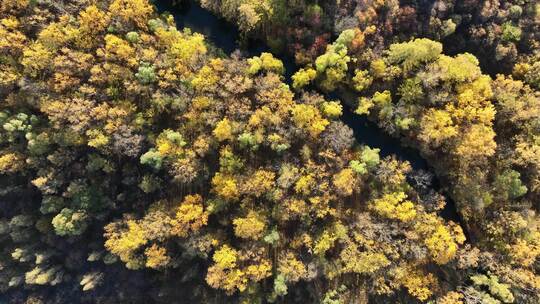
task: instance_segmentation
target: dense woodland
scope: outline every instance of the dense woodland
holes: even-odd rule
[[[200,0],[201,6],[239,26],[243,39],[259,39],[275,52],[244,59],[238,52],[225,56],[202,35],[177,26],[171,14],[158,15],[150,0],[4,0],[0,1],[0,299],[1,303],[319,303],[323,304],[400,303],[461,304],[540,303],[540,91],[540,4],[533,0],[400,1],[394,0],[291,1],[281,0]],[[396,156],[381,156],[377,148],[356,143],[352,129],[340,120],[347,107],[375,123],[383,131],[420,152],[432,168],[440,185],[432,185],[429,174],[417,171]],[[288,84],[278,54],[293,55],[299,68]],[[441,215],[450,200],[459,215],[459,221]]]

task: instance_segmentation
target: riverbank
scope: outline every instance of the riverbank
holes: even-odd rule
[[[234,25],[222,19],[189,0],[181,5],[173,5],[168,1],[156,1],[155,5],[159,13],[169,12],[173,15],[178,28],[189,28],[194,32],[204,34],[208,41],[217,48],[229,55],[236,51],[240,52],[243,56],[248,57],[258,56],[263,52],[270,52],[270,48],[260,41],[253,40],[240,44],[240,33]],[[441,185],[433,169],[417,150],[403,145],[400,139],[390,136],[378,128],[376,124],[370,121],[364,116],[356,115],[353,110],[354,106],[351,97],[344,94],[333,94],[325,97],[332,99],[340,99],[344,106],[342,121],[353,131],[356,141],[360,144],[379,149],[382,157],[394,155],[397,159],[409,162],[414,170],[427,172],[433,177],[430,187],[437,191],[441,191]],[[456,208],[455,203],[446,195],[446,204],[441,214],[445,219],[460,223],[465,230],[464,224]],[[276,56],[283,62],[285,69],[284,77],[286,82],[290,85],[292,75],[298,70],[293,57],[283,56]]]

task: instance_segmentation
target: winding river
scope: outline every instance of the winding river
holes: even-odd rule
[[[269,48],[261,41],[249,41],[245,47],[239,47],[240,34],[237,28],[232,24],[216,16],[196,3],[187,0],[180,6],[171,5],[172,0],[159,0],[154,2],[160,13],[170,12],[174,17],[178,28],[189,28],[194,32],[201,33],[214,45],[228,54],[238,50],[246,57],[258,56],[262,52],[270,52]],[[365,117],[354,114],[349,107],[345,106],[342,121],[352,129],[357,142],[374,148],[378,148],[382,157],[394,155],[401,160],[409,162],[414,170],[422,170],[428,172],[434,172],[425,159],[421,157],[417,150],[403,146],[399,139],[390,136],[385,133]],[[461,223],[461,219],[456,210],[455,203],[447,197],[447,203],[441,214],[446,219]],[[294,58],[287,56],[276,56],[284,62],[285,70],[285,79],[289,84],[292,75],[298,69],[294,62]],[[438,180],[434,176],[432,188],[440,189]]]

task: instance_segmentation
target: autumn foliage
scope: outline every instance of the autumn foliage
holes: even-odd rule
[[[0,5],[0,194],[3,204],[0,213],[0,289],[9,303],[299,303],[537,303],[540,292],[538,210],[540,167],[538,115],[540,103],[533,55],[524,56],[511,75],[488,76],[472,53],[444,54],[442,40],[456,31],[455,19],[430,20],[429,38],[406,39],[390,44],[386,38],[417,26],[418,8],[387,1],[304,4],[302,0],[289,5],[284,1],[201,1],[202,5],[234,21],[247,36],[263,32],[269,43],[285,31],[285,43],[297,43],[297,61],[305,64],[286,84],[284,63],[267,51],[248,59],[236,54],[224,57],[203,35],[177,27],[171,15],[158,15],[149,0],[51,1],[3,0]],[[443,193],[454,200],[461,221],[443,216],[447,199],[430,185],[419,182],[423,176],[407,162],[355,141],[352,129],[341,121],[347,106],[421,152],[434,169]],[[531,4],[526,11],[510,6],[493,45],[512,64],[509,53],[523,39],[534,39]],[[355,20],[332,25],[327,23],[329,5],[353,12]],[[287,16],[295,16],[302,10],[298,31],[285,30]],[[331,44],[328,28],[342,29]],[[475,38],[481,29],[469,24]],[[489,15],[487,3],[478,15]],[[304,38],[307,27],[315,32]]]

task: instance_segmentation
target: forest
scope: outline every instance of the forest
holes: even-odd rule
[[[294,303],[339,304],[397,303],[462,304],[540,303],[540,60],[540,2],[534,0],[27,0],[0,0],[0,304],[206,303]],[[190,7],[201,8],[238,31],[237,51],[225,52],[214,39],[178,22]],[[378,130],[370,136],[390,138],[401,148],[413,151],[427,165],[420,169],[401,155],[358,140],[362,122]],[[253,55],[246,49],[265,49]]]

